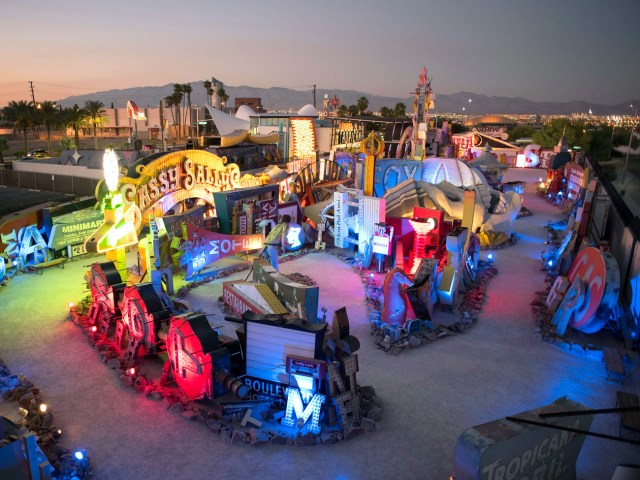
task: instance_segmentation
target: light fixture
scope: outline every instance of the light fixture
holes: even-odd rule
[[[84,459],[84,453],[81,451],[79,450],[74,453],[74,457],[79,461],[85,460]]]
[[[44,414],[45,413],[47,412],[48,406],[46,404],[42,403],[39,407],[40,412]]]

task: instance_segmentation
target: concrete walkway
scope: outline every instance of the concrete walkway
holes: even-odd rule
[[[541,227],[560,216],[559,210],[534,195],[535,184],[529,185],[525,203],[535,215],[515,221],[520,240],[515,246],[493,252],[499,274],[490,281],[488,302],[477,323],[466,333],[392,356],[376,349],[369,331],[361,281],[350,267],[330,254],[311,254],[281,265],[283,273],[300,272],[313,278],[320,286],[320,306],[327,307],[329,321],[335,309],[346,305],[354,334],[361,340],[359,384],[374,386],[386,407],[377,431],[340,444],[314,447],[238,447],[227,443],[198,423],[192,423],[163,409],[162,405],[121,386],[113,371],[104,366],[80,329],[67,320],[67,300],[76,301],[84,295],[83,275],[87,261],[68,264],[64,270],[48,269],[42,276],[27,274],[16,277],[0,295],[0,354],[14,373],[24,373],[41,389],[63,433],[62,443],[69,448],[85,448],[91,454],[95,480],[165,478],[188,479],[219,478],[390,479],[446,479],[453,471],[453,451],[458,436],[469,427],[547,404],[564,394],[592,408],[614,407],[616,389],[639,393],[638,375],[621,387],[604,381],[606,371],[599,359],[540,341],[529,305],[535,291],[544,288],[539,258],[547,232]],[[588,437],[578,463],[579,479],[609,479],[618,463],[638,462],[640,447]],[[237,325],[226,325],[217,305],[221,281],[194,288],[188,297],[193,307],[216,314],[211,321],[231,333]],[[618,415],[604,415],[594,421],[592,430],[617,436]],[[229,278],[245,278],[246,272]]]

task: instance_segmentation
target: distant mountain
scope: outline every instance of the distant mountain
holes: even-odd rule
[[[448,95],[435,93],[435,111],[439,113],[468,113],[472,115],[497,114],[549,114],[568,115],[574,113],[587,113],[590,108],[594,115],[629,114],[628,104],[639,104],[636,99],[616,105],[606,105],[590,103],[583,101],[559,102],[537,102],[518,97],[501,97],[481,95],[468,92],[461,92]],[[69,97],[58,102],[64,106],[81,105],[88,100],[100,100],[108,107],[125,107],[128,100],[132,100],[142,107],[159,105],[160,100],[173,93],[173,83],[162,86],[150,86],[98,92],[90,94]],[[242,97],[261,97],[263,107],[268,111],[296,111],[306,104],[313,104],[313,94],[311,90],[303,91],[277,87],[265,88],[252,87],[244,86],[225,86],[226,93],[230,96],[228,104],[233,107],[235,98]],[[413,107],[413,97],[402,98],[373,95],[362,91],[333,89],[317,89],[316,94],[316,104],[318,109],[322,109],[324,93],[331,98],[336,94],[342,105],[351,105],[356,103],[359,97],[364,96],[369,100],[369,110],[376,111],[383,106],[392,107],[399,102],[404,102],[410,112]],[[201,82],[192,82],[191,100],[193,105],[204,104],[207,98]]]

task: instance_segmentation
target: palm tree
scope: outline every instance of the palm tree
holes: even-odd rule
[[[172,125],[175,125],[175,118],[174,105],[175,107],[174,98],[175,98],[173,94],[166,97],[165,97],[164,101],[166,105],[170,110],[172,118]]]
[[[174,92],[174,93],[164,98],[166,104],[168,108],[170,108],[172,119],[172,124],[174,127],[177,126],[177,135],[180,136],[180,123],[179,108],[182,97],[182,94],[178,92]]]
[[[403,102],[398,102],[394,107],[393,112],[395,117],[402,117],[406,116],[406,106]]]
[[[93,130],[94,142],[94,147],[97,151],[98,147],[97,136],[97,128],[105,125],[108,121],[104,104],[100,101],[86,101],[84,108],[85,108],[87,117],[86,118],[88,123],[92,126]]]
[[[393,117],[393,111],[391,108],[384,106],[380,108],[380,115],[383,117]]]
[[[204,80],[206,81],[203,81],[203,86],[205,89],[207,94],[208,104],[211,104],[211,97],[214,93],[214,91],[212,87],[212,82],[208,80]]]
[[[174,84],[174,90],[173,94],[174,100],[174,104],[176,111],[176,117],[178,121],[178,137],[182,135],[181,128],[182,123],[181,120],[181,113],[180,109],[183,98],[183,89],[181,84]]]
[[[356,104],[358,112],[358,115],[363,116],[369,105],[369,102],[367,98],[363,96],[362,96],[360,97],[359,97]]]
[[[221,86],[217,89],[216,93],[218,97],[219,97],[221,102],[221,106],[222,106],[226,103],[229,98],[229,97],[226,93],[225,88]],[[221,109],[224,111],[224,108]]]
[[[189,118],[189,134],[191,137],[192,131],[191,133],[192,128],[191,113],[191,100],[190,96],[192,92],[192,88],[190,84],[182,84],[182,90],[183,94],[186,94],[187,108],[184,115],[185,117],[185,126],[187,122],[186,119]]]
[[[3,155],[3,150],[8,150],[9,146],[8,142],[4,137],[0,137],[0,163],[4,164],[5,163]]]
[[[11,101],[4,109],[4,116],[11,122],[13,122],[16,128],[22,131],[24,140],[24,154],[28,153],[27,138],[27,131],[34,123],[34,107],[32,103],[22,100],[18,101]]]
[[[51,131],[52,127],[57,126],[60,122],[60,110],[58,110],[56,103],[51,101],[44,101],[38,105],[37,110],[39,118],[42,123],[45,127],[47,133],[48,145],[48,151],[50,155],[52,154],[51,141]]]
[[[75,148],[80,148],[79,139],[79,129],[87,127],[87,111],[75,104],[73,107],[65,108],[62,113],[63,125],[74,129]]]

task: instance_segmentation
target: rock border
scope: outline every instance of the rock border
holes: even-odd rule
[[[54,469],[52,479],[57,480],[85,480],[90,478],[92,474],[89,457],[83,449],[84,459],[80,461],[76,459],[72,452],[58,443],[63,431],[55,424],[49,404],[45,412],[41,412],[39,408],[44,402],[40,391],[24,374],[12,375],[10,370],[4,361],[0,359],[0,394],[4,400],[16,402],[19,407],[19,412],[24,417],[20,424],[36,435],[38,446],[47,458]],[[4,438],[0,438],[0,446],[16,441],[18,437],[7,433]]]
[[[423,321],[423,328],[420,332],[412,334],[404,332],[398,340],[394,341],[387,339],[383,329],[375,318],[379,316],[382,309],[382,286],[378,285],[370,280],[371,269],[357,268],[354,257],[335,252],[329,252],[344,261],[350,263],[360,278],[365,290],[365,299],[370,319],[371,335],[375,337],[378,348],[386,353],[396,355],[408,348],[413,349],[433,342],[441,338],[465,332],[475,323],[487,298],[487,282],[497,274],[498,270],[491,264],[483,260],[479,260],[476,281],[464,293],[457,307],[462,315],[462,319],[449,325],[435,324],[427,320]]]

